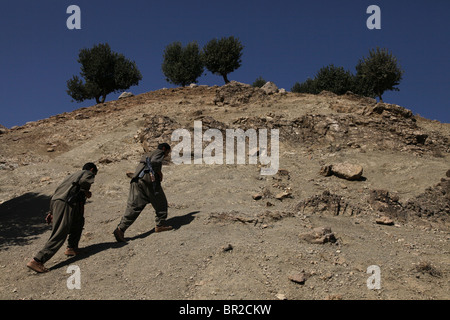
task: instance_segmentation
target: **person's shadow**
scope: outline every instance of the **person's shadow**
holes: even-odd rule
[[[166,221],[168,225],[172,226],[174,231],[180,228],[184,225],[186,225],[190,223],[195,217],[193,216],[201,211],[194,211],[189,213],[182,216],[178,216],[170,218]],[[141,234],[128,239],[129,240],[133,240],[145,238],[152,234],[156,230],[152,229],[151,230]]]
[[[76,256],[68,258],[67,260],[60,262],[53,266],[48,269],[52,270],[58,269],[72,264],[76,262],[89,257],[102,251],[110,249],[114,249],[123,247],[127,245],[129,241],[146,238],[147,237],[154,233],[154,228],[146,232],[127,239],[126,238],[127,242],[118,242],[116,241],[100,243],[95,244],[82,248],[82,253]],[[180,228],[184,225],[187,225],[195,219],[194,215],[201,211],[195,211],[189,213],[182,216],[178,216],[167,219],[167,224],[172,226],[174,231]]]

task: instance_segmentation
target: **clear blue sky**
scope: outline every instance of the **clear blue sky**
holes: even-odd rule
[[[143,76],[143,81],[127,90],[137,94],[173,86],[166,82],[161,70],[162,56],[165,47],[176,40],[185,44],[195,40],[202,47],[211,39],[234,35],[245,45],[241,68],[230,74],[228,79],[251,84],[259,76],[276,83],[280,88],[291,89],[295,82],[302,82],[316,73],[322,66],[333,64],[355,72],[355,66],[360,58],[367,56],[370,49],[377,46],[389,49],[398,59],[405,73],[399,92],[389,92],[384,95],[385,102],[401,105],[427,118],[449,123],[450,119],[450,0],[396,0],[389,1],[381,0],[308,0],[208,1],[190,0],[186,1],[112,0],[50,0],[30,1],[17,0],[2,2],[0,12],[0,124],[10,127],[96,104],[93,99],[82,103],[72,102],[66,91],[66,81],[80,72],[80,66],[76,60],[80,49],[107,42],[113,50],[135,61]],[[78,5],[81,10],[81,30],[69,30],[66,26],[68,5]],[[381,30],[369,30],[365,24],[370,15],[365,12],[370,5],[378,5],[381,9]],[[199,84],[224,85],[221,77],[207,73],[199,79]],[[109,94],[106,101],[116,100],[119,94]]]

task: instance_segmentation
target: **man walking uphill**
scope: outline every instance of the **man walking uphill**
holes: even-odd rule
[[[125,213],[118,226],[113,233],[118,242],[125,242],[124,233],[137,218],[144,209],[147,204],[151,203],[156,213],[155,224],[156,222],[155,232],[159,232],[173,230],[172,226],[165,225],[167,214],[168,205],[167,200],[161,185],[163,175],[161,171],[163,159],[168,156],[171,149],[167,143],[158,144],[158,149],[150,153],[144,154],[132,178],[130,185],[130,189]]]
[[[78,246],[84,224],[84,206],[87,198],[91,197],[90,187],[94,182],[95,176],[98,171],[94,163],[86,163],[81,170],[67,177],[57,188],[51,199],[50,206],[50,212],[46,218],[47,223],[52,223],[52,234],[42,250],[32,259],[27,263],[27,267],[39,273],[50,271],[44,265],[60,248],[64,243],[68,235],[68,246],[65,252],[66,256],[71,256],[76,255],[79,251]]]

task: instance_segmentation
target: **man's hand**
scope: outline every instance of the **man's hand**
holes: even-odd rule
[[[91,198],[92,194],[90,191],[84,191],[86,198]]]
[[[53,217],[52,213],[48,213],[45,219],[45,220],[47,224],[51,224],[52,222]]]

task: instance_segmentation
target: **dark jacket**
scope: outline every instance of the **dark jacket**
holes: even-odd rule
[[[157,149],[151,153],[147,153],[143,155],[139,163],[133,176],[133,180],[137,178],[141,172],[141,171],[145,169],[146,165],[146,158],[149,157],[153,171],[157,174],[161,172],[162,168],[162,163],[164,159],[165,155],[164,156],[164,151],[159,149]]]
[[[50,200],[60,200],[67,201],[72,189],[74,185],[72,184],[77,183],[80,187],[80,191],[89,191],[91,186],[94,182],[95,176],[91,171],[87,170],[81,170],[69,176],[65,179],[63,181],[57,188],[54,194]]]

